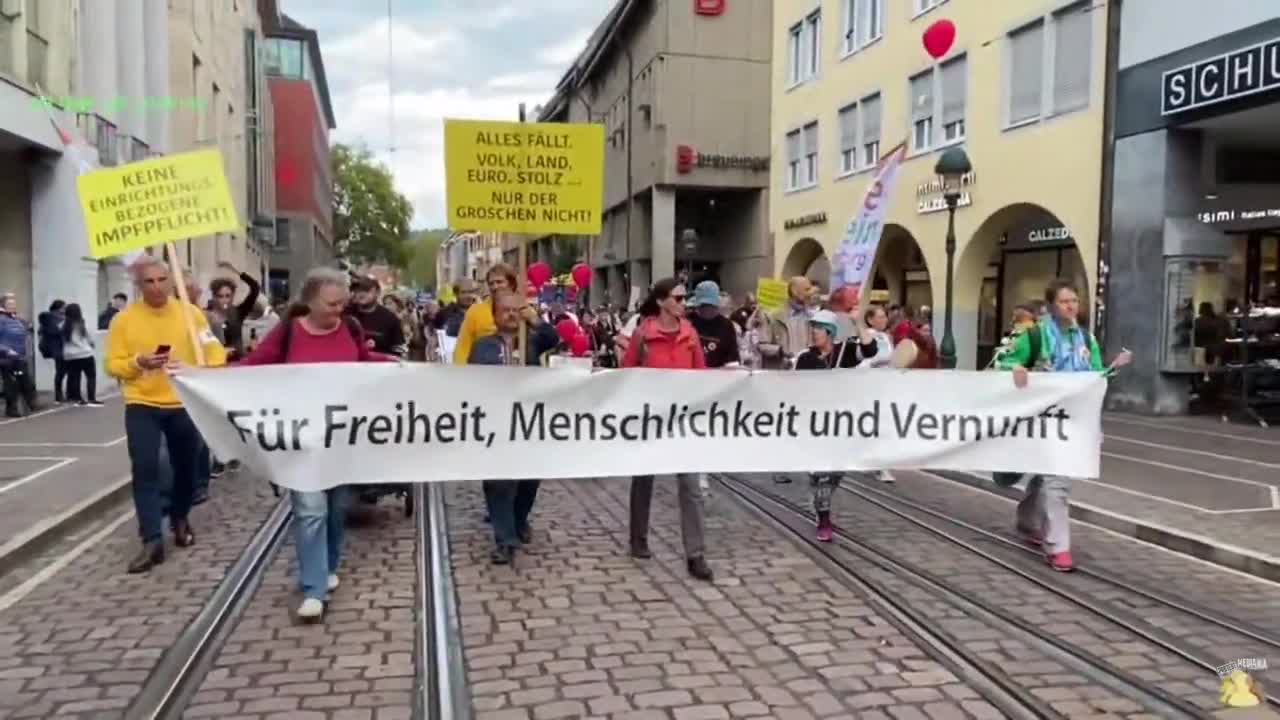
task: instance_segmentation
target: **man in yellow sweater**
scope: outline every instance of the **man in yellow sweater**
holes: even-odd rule
[[[132,469],[132,491],[143,547],[141,553],[129,563],[129,573],[144,573],[164,560],[163,517],[159,462],[162,438],[166,442],[173,473],[173,486],[169,512],[175,545],[188,548],[196,539],[188,520],[201,438],[170,383],[170,373],[197,364],[193,342],[184,319],[184,312],[196,329],[207,367],[225,365],[226,351],[210,330],[204,314],[198,307],[174,298],[174,284],[165,261],[146,255],[129,268],[141,297],[117,314],[110,325],[106,348],[106,371],[122,382],[127,442]]]
[[[514,268],[504,263],[498,263],[487,270],[486,281],[489,294],[488,298],[474,303],[467,310],[457,338],[453,359],[455,366],[468,364],[472,347],[478,339],[494,334],[497,330],[494,318],[493,299],[498,293],[505,291],[516,291],[518,287]]]

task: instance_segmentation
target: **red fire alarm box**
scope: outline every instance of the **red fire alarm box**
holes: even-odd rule
[[[710,16],[718,16],[724,13],[726,5],[726,0],[694,0],[694,5],[695,13],[699,15]]]

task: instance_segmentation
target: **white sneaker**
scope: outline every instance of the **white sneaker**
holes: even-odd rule
[[[313,619],[318,618],[323,614],[324,606],[320,600],[313,598],[306,598],[300,605],[297,611],[298,617],[305,619]]]
[[[340,585],[340,581],[339,577],[335,574],[329,574],[327,581],[327,587],[329,591],[333,591],[337,589]]]
[[[879,472],[879,478],[882,483],[891,484],[896,482],[896,480],[892,474],[889,471],[885,470]]]

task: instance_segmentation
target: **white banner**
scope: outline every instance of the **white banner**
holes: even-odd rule
[[[1016,389],[1009,373],[958,371],[842,370],[823,372],[675,371],[632,369],[585,374],[543,368],[369,364],[288,365],[187,371],[175,379],[179,395],[217,457],[238,459],[280,485],[299,490],[317,490],[350,483],[427,482],[491,479],[604,477],[683,472],[763,472],[844,471],[909,468],[1049,473],[1090,478],[1099,476],[1104,379],[1098,374],[1032,374],[1028,388]]]

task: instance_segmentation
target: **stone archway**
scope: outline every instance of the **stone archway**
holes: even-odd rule
[[[953,329],[959,368],[982,367],[989,358],[992,346],[998,343],[1015,305],[1042,299],[1044,289],[1053,279],[1061,277],[1073,280],[1079,288],[1082,314],[1088,319],[1091,309],[1090,270],[1076,244],[1074,231],[1048,209],[1033,203],[1015,203],[1001,208],[982,221],[956,257]],[[941,318],[935,318],[935,333],[941,339],[943,329]]]
[[[781,279],[787,279],[797,276],[803,276],[822,287],[826,291],[830,291],[831,273],[831,265],[825,251],[820,243],[814,239],[806,237],[797,241],[788,253],[781,269]]]
[[[933,305],[930,270],[919,243],[908,229],[900,225],[891,223],[884,226],[870,277],[874,279],[882,279],[887,290],[890,304],[906,304],[916,308]]]

